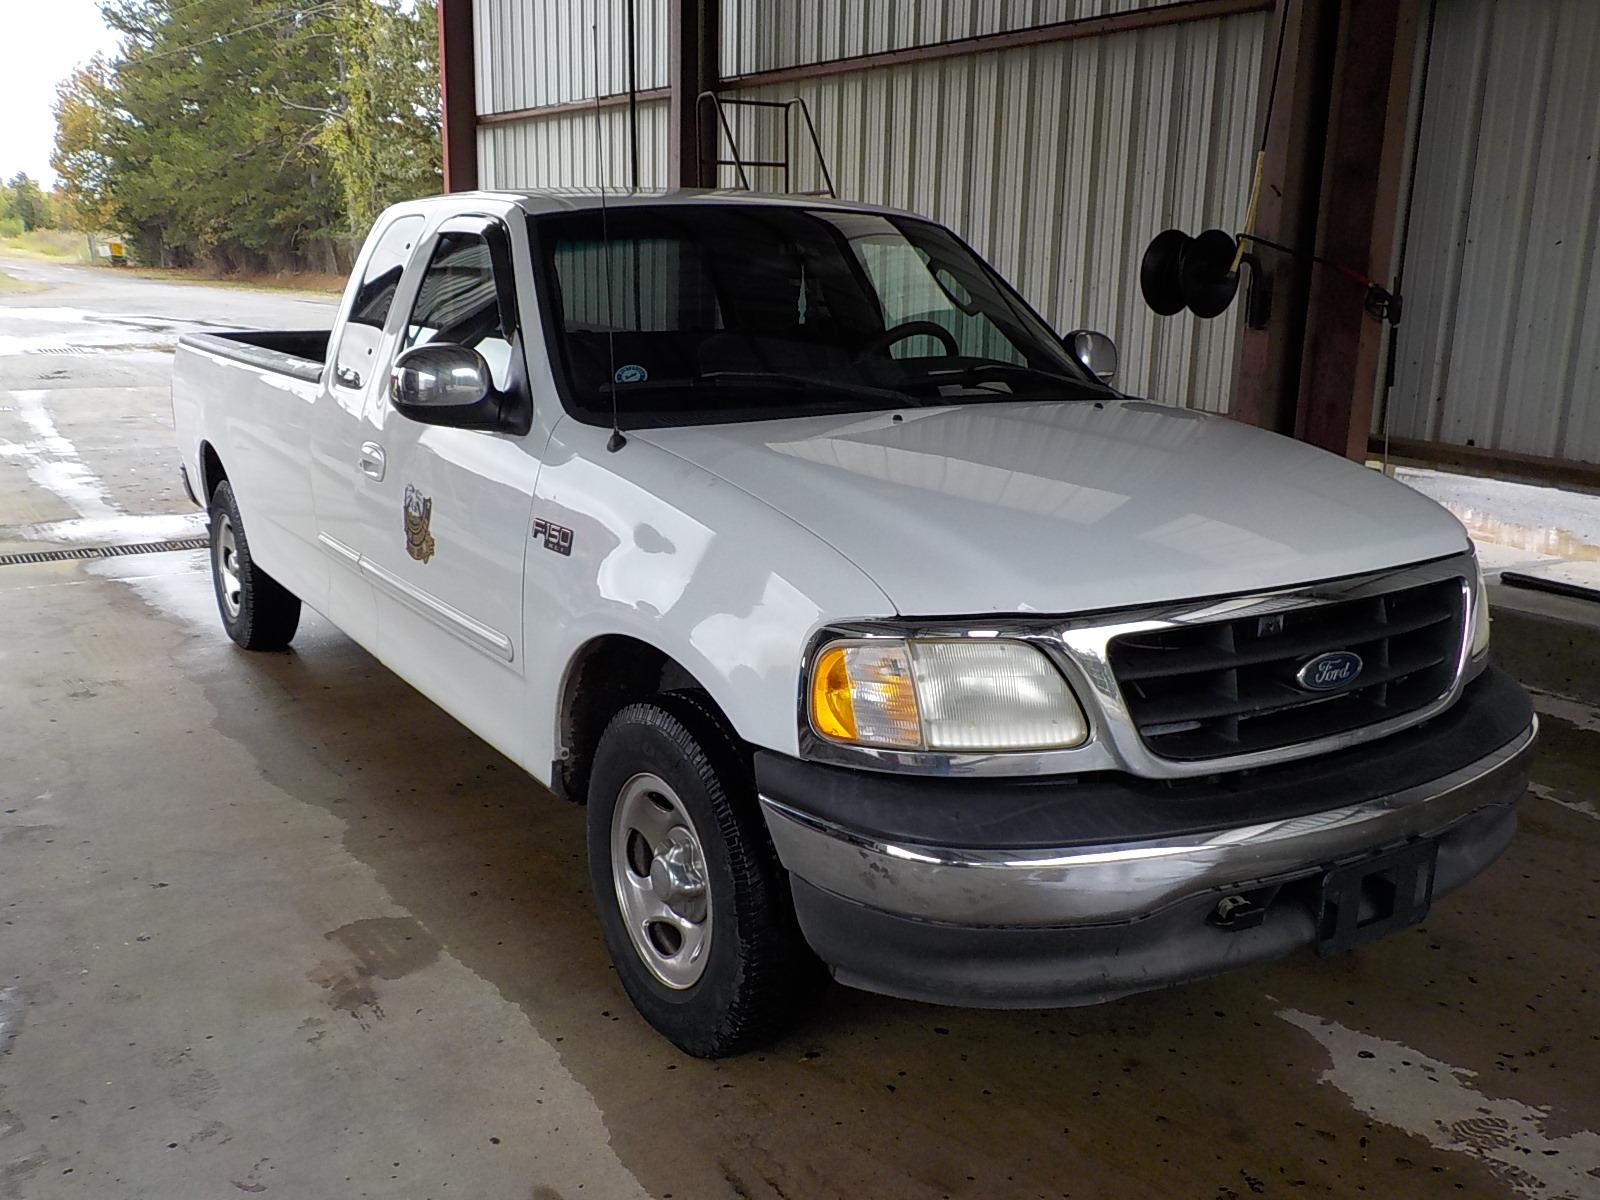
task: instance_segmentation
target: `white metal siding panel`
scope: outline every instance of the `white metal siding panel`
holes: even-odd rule
[[[628,112],[625,106],[602,109],[600,135],[596,138],[596,114],[589,111],[559,114],[479,127],[478,136],[480,181],[485,189],[512,189],[572,186],[604,186],[620,189],[627,187],[630,173]],[[647,188],[668,186],[668,104],[663,100],[639,104],[640,185]]]
[[[477,105],[480,116],[593,98],[598,73],[600,95],[619,94],[627,90],[626,17],[628,0],[473,0]],[[637,87],[644,90],[667,86],[667,0],[636,0]]]
[[[1594,85],[1595,62],[1600,62],[1600,5],[1591,0],[1442,0],[1438,9],[1405,262],[1406,311],[1397,346],[1395,388],[1389,399],[1388,422],[1395,436],[1589,462],[1600,461],[1600,273],[1594,266],[1600,222],[1600,89]]]
[[[800,94],[811,107],[840,197],[894,205],[930,215],[949,225],[989,258],[1057,328],[1098,327],[1116,338],[1123,354],[1122,388],[1163,401],[1226,412],[1231,396],[1241,311],[1237,304],[1215,321],[1156,317],[1144,305],[1136,283],[1139,260],[1150,239],[1163,228],[1239,227],[1250,181],[1258,74],[1269,15],[1258,13],[826,77],[801,85],[747,90],[737,94],[774,100]],[[767,157],[777,145],[773,117],[731,109],[745,158]],[[796,139],[796,190],[821,186],[808,144]],[[776,172],[751,172],[757,189],[781,187]]]
[[[720,64],[724,77],[845,58],[1160,6],[1177,0],[915,0],[730,0],[722,0]]]

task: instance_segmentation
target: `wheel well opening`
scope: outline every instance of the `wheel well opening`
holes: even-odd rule
[[[671,691],[694,691],[700,693],[726,726],[726,719],[696,678],[676,661],[649,644],[623,635],[608,635],[589,642],[578,653],[568,671],[559,711],[557,758],[552,769],[552,787],[558,795],[581,804],[585,802],[594,752],[608,724],[626,706]]]
[[[202,503],[209,505],[216,487],[228,477],[219,456],[208,441],[201,444],[201,475]]]

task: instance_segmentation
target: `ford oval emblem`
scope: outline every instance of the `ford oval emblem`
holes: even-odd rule
[[[1296,673],[1296,679],[1303,688],[1314,691],[1330,691],[1346,687],[1358,678],[1363,669],[1363,661],[1357,654],[1347,651],[1335,651],[1319,655],[1304,663]]]

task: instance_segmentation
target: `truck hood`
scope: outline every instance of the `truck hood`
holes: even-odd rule
[[[636,435],[728,482],[782,512],[850,559],[882,589],[902,616],[1030,612],[1064,614],[1293,585],[1391,567],[1465,551],[1470,544],[1462,526],[1444,509],[1407,487],[1332,454],[1231,420],[1141,401],[1005,403],[637,431]]]

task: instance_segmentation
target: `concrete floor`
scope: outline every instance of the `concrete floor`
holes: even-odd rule
[[[608,966],[586,895],[581,810],[558,803],[318,618],[308,618],[291,654],[244,655],[219,630],[201,552],[0,568],[0,1198],[139,1197],[674,1198],[1444,1196],[1557,1198],[1600,1195],[1600,808],[1600,711],[1544,696],[1545,746],[1517,840],[1503,861],[1414,930],[1341,959],[1292,962],[1087,1010],[1005,1014],[941,1009],[831,989],[806,1025],[764,1053],[714,1065],[684,1058],[637,1020]],[[165,527],[189,510],[174,482],[160,329],[131,349],[72,356],[29,353],[53,345],[132,345],[136,335],[104,314],[204,315],[209,320],[310,325],[328,311],[300,300],[0,264],[51,289],[0,300],[0,544],[39,547]]]
[[[1525,577],[1581,588],[1600,596],[1600,495],[1590,493],[1404,466],[1395,468],[1394,476],[1444,505],[1464,523],[1473,536],[1483,568],[1492,581],[1508,570]]]

